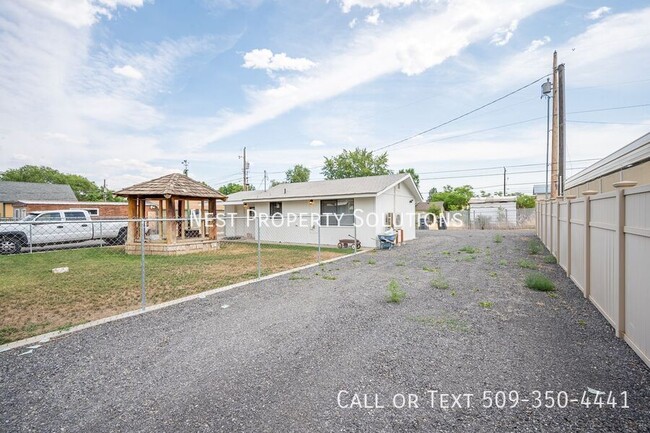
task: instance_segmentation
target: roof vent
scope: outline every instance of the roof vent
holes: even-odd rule
[[[288,193],[287,192],[286,188],[284,188],[284,194]]]

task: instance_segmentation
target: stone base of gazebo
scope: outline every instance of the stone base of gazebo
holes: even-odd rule
[[[147,255],[181,255],[206,252],[212,252],[220,249],[219,241],[207,239],[201,240],[194,240],[178,241],[177,243],[169,244],[161,242],[144,242],[144,253]],[[128,243],[124,245],[126,254],[140,255],[142,252],[140,243]]]

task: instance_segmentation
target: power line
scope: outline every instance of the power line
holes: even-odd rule
[[[497,169],[501,170],[504,166],[502,165],[500,166],[486,167],[472,168],[468,169],[450,170],[441,171],[423,172],[418,173],[419,175],[426,174],[452,173],[470,171],[480,171]],[[531,163],[527,164],[507,165],[504,167],[509,168],[532,167],[534,166],[547,165],[544,163]],[[591,158],[589,159],[570,160],[566,162],[572,163],[583,162],[598,161],[598,158]]]
[[[431,180],[454,179],[470,178],[481,177],[487,177],[502,176],[504,173],[491,173],[489,174],[478,174],[472,175],[452,176],[440,177],[424,178],[419,179],[422,180]],[[547,170],[528,170],[530,171],[508,172],[507,174],[508,176],[521,174],[542,173]],[[587,167],[576,167],[569,170],[581,170]]]
[[[454,118],[444,122],[413,135],[378,148],[374,151],[379,151],[396,145],[412,139],[442,127],[474,113],[484,108],[494,104],[535,84],[552,74],[547,74],[532,82],[506,94],[483,105],[467,112]]]
[[[589,113],[596,112],[609,111],[627,109],[633,108],[646,107],[650,106],[650,104],[639,104],[637,105],[622,106],[616,107],[603,108],[595,109],[578,111],[568,112],[565,114],[574,114]]]
[[[567,122],[572,123],[596,124],[615,125],[643,125],[650,126],[650,123],[638,123],[622,122],[618,122],[596,121],[589,121],[571,120],[567,120]]]

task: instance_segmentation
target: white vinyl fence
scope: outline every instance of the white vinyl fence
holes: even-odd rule
[[[583,293],[598,309],[614,328],[618,337],[623,338],[650,367],[650,184],[635,188],[621,189],[611,192],[569,200],[540,201],[537,205],[537,235],[557,259],[560,265]]]

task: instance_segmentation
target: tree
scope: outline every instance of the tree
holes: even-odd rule
[[[241,184],[235,183],[228,183],[228,184],[221,186],[218,190],[220,193],[227,196],[238,192],[243,191],[243,187]]]
[[[386,152],[380,155],[374,156],[372,151],[366,149],[357,148],[353,151],[345,150],[340,154],[330,158],[325,157],[325,163],[322,172],[326,180],[369,176],[390,174],[391,172],[388,168],[388,156]]]
[[[536,197],[531,195],[522,194],[517,196],[516,205],[517,208],[534,208],[536,203]]]
[[[270,186],[273,187],[281,184],[285,182],[278,181],[274,179],[273,178],[270,182]]]
[[[413,168],[408,168],[406,169],[401,169],[400,168],[399,173],[406,173],[410,174],[417,188],[419,189],[419,184],[420,180],[419,176],[415,171]]]
[[[26,165],[17,169],[10,169],[0,174],[0,180],[8,181],[27,182],[57,184],[66,184],[70,186],[78,200],[83,201],[104,201],[104,194],[107,201],[125,201],[120,197],[116,197],[112,191],[108,190],[105,191],[93,182],[85,177],[79,175],[63,173],[55,169],[44,166]]]
[[[443,192],[437,192],[434,187],[430,192],[428,199],[429,202],[438,201],[444,202],[445,210],[450,211],[462,210],[467,207],[470,199],[474,196],[472,188],[470,185],[466,185],[454,188],[448,185],[443,188]]]
[[[286,181],[289,183],[308,182],[310,177],[310,170],[306,167],[300,164],[296,164],[293,168],[286,171]]]

